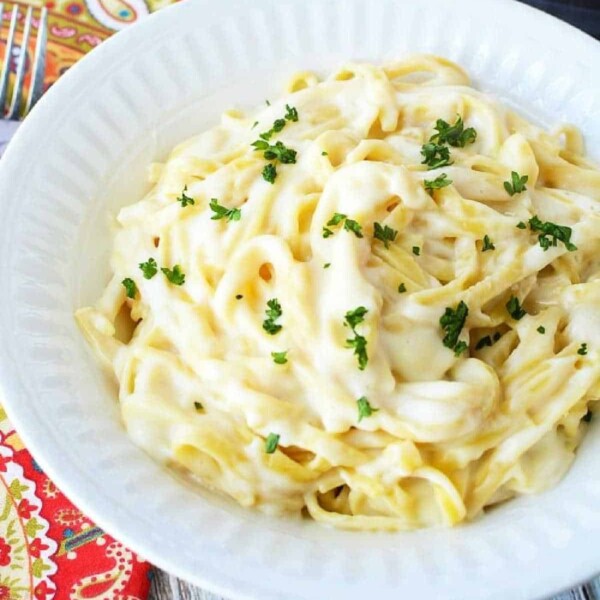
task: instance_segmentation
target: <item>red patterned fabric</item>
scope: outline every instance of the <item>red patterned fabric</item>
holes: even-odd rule
[[[4,411],[0,405],[0,600],[146,600],[149,588],[149,565],[101,530],[69,501],[42,471],[28,452],[6,418]]]

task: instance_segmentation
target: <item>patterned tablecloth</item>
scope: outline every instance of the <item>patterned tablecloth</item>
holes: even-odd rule
[[[206,600],[217,598],[163,573],[152,571],[146,563],[105,533],[68,501],[44,474],[23,445],[0,406],[0,600],[56,599],[83,600],[143,600],[147,598],[152,572],[154,576],[150,595],[153,600],[174,598]],[[25,0],[26,4],[41,8],[44,3],[49,10],[49,42],[45,86],[49,87],[76,61],[115,32],[175,0],[51,0],[45,1]],[[593,35],[600,36],[600,0],[526,0],[530,4],[554,13],[589,31]],[[600,599],[600,579],[562,594],[556,600],[587,600]],[[4,40],[12,6],[4,4]],[[13,70],[17,57],[21,50],[17,48],[13,60]],[[0,56],[4,55],[3,41],[0,45]],[[27,51],[31,59],[33,46]]]

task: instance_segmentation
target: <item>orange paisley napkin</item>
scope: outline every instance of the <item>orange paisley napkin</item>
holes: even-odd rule
[[[23,445],[0,404],[0,600],[145,600],[148,594],[150,566],[99,528],[69,501],[43,472]],[[44,3],[33,0],[27,3],[39,8],[44,4],[49,10],[49,35],[45,84],[47,89],[77,60],[112,34],[174,0],[50,0]],[[12,6],[4,2],[2,41],[6,38]],[[12,68],[14,74],[17,57],[22,50],[18,48],[13,54]],[[27,50],[30,65],[34,50],[33,39]],[[0,41],[0,58],[4,58],[5,43]],[[17,42],[20,43],[21,25],[17,30]],[[20,25],[26,12],[21,9]]]

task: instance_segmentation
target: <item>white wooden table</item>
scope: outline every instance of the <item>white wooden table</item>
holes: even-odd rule
[[[227,600],[220,596],[215,595],[188,584],[178,579],[159,570],[155,570],[149,600]],[[551,600],[600,600],[600,578],[596,578],[593,582],[556,596]],[[431,599],[422,598],[418,600],[429,600]],[[314,600],[322,600],[317,598]]]

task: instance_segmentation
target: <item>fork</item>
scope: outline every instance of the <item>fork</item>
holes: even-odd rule
[[[26,11],[14,85],[10,104],[6,106],[9,89],[9,79],[12,57],[15,47],[16,29],[19,18],[19,6],[15,4],[12,11],[6,44],[4,61],[0,74],[0,119],[12,121],[19,121],[24,119],[42,95],[44,82],[48,28],[46,7],[42,8],[38,23],[30,86],[29,87],[29,96],[23,109],[24,84],[27,64],[27,52],[33,17],[33,9],[30,5]],[[2,24],[4,10],[4,3],[0,1],[0,28]]]

